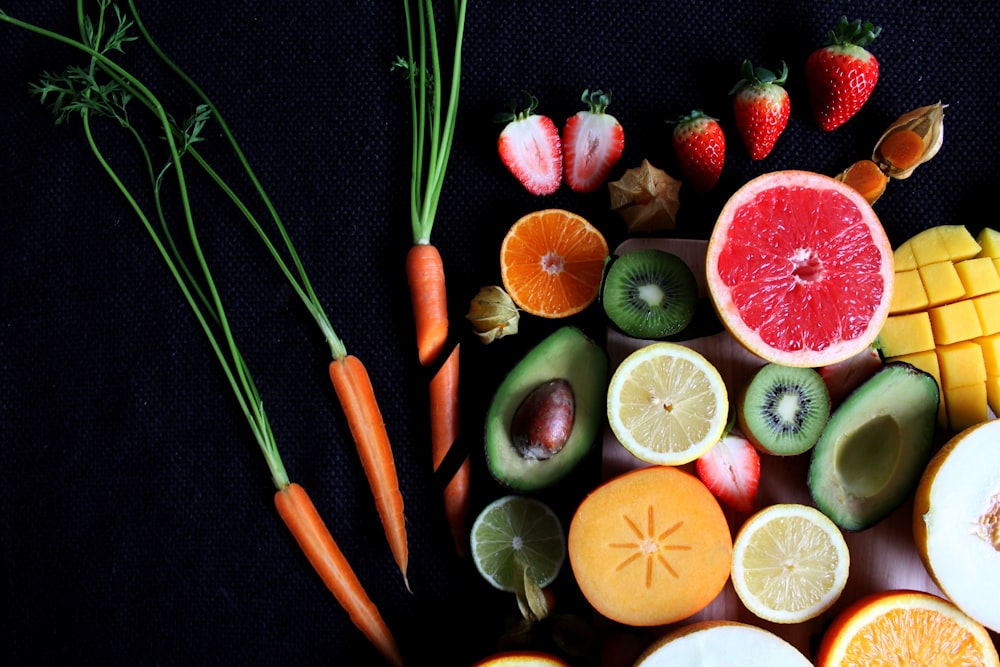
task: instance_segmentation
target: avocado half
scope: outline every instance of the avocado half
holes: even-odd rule
[[[485,445],[487,464],[491,474],[499,483],[512,490],[526,492],[539,491],[564,478],[585,456],[593,447],[601,427],[605,409],[609,367],[608,357],[604,349],[576,327],[566,326],[555,331],[530,350],[507,375],[496,390],[487,414],[485,429]],[[541,384],[558,378],[567,379],[573,392],[575,407],[573,427],[564,447],[550,458],[542,460],[523,457],[514,446],[511,425],[518,407],[529,393]]]
[[[940,398],[938,385],[933,376],[905,362],[889,362],[851,393],[832,414],[819,440],[813,449],[808,476],[808,486],[817,507],[844,530],[859,531],[874,525],[898,508],[915,489],[932,453]]]

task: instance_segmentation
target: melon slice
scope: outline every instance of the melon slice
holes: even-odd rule
[[[994,419],[969,428],[950,439],[932,459],[921,477],[915,496],[913,529],[917,550],[928,572],[945,595],[967,615],[993,631],[1000,632],[1000,500],[1000,422]]]
[[[730,621],[701,621],[679,628],[665,635],[645,651],[636,663],[634,667],[667,667],[687,665],[697,665],[701,667],[729,667],[738,663],[742,667],[812,667],[812,663],[795,647],[774,633],[756,626]]]

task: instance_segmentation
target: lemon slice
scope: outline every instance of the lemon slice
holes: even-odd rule
[[[500,498],[487,505],[476,518],[470,531],[471,553],[478,571],[490,584],[501,590],[515,592],[523,585],[518,578],[530,577],[540,589],[552,583],[560,571],[566,555],[565,533],[557,516],[546,504],[538,500],[518,495],[509,495]]]
[[[648,463],[664,465],[681,465],[697,459],[723,436],[729,414],[729,401],[726,386],[717,369],[697,351],[675,343],[657,342],[637,349],[626,357],[613,374],[608,391],[608,419],[612,431],[621,444],[636,457]]]
[[[849,550],[842,532],[825,514],[810,506],[795,503],[774,504],[752,515],[740,529],[734,542],[731,577],[735,591],[747,609],[762,619],[776,623],[797,623],[817,617],[832,606],[843,592],[849,573]]]

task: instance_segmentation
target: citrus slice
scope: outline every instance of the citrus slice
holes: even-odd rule
[[[881,223],[869,203],[853,188],[828,176],[807,171],[791,170],[762,174],[744,185],[727,201],[713,229],[706,255],[706,275],[710,296],[723,323],[736,340],[762,359],[791,366],[817,367],[841,361],[859,353],[873,343],[887,317],[892,294],[894,263],[892,248]]]
[[[501,276],[504,288],[516,305],[527,313],[547,318],[562,318],[580,312],[592,303],[598,295],[605,262],[609,254],[607,242],[601,232],[583,217],[562,209],[546,209],[527,214],[514,223],[503,239],[500,254]]]
[[[545,652],[532,650],[510,650],[497,653],[475,662],[472,667],[569,667],[568,663],[554,655]]]
[[[662,465],[681,465],[696,460],[722,437],[729,415],[729,401],[726,386],[716,367],[697,351],[675,343],[658,342],[636,349],[624,359],[613,374],[608,391],[608,410],[609,424],[615,436],[626,449],[642,461]]]
[[[701,481],[690,473],[672,466],[645,466],[609,479],[588,494],[578,507],[571,521],[567,542],[570,563],[579,588],[595,610],[612,621],[635,626],[659,626],[682,620],[702,610],[722,591],[729,576],[732,548],[732,538],[726,518],[718,502]]]
[[[749,518],[740,529],[734,541],[731,577],[735,591],[746,608],[760,618],[776,623],[796,623],[815,618],[832,606],[840,596],[846,584],[849,570],[849,551],[844,537],[839,528],[820,511],[810,506],[793,503],[782,503],[764,508]]]
[[[481,575],[493,586],[503,591],[514,592],[519,588],[518,577],[529,576],[540,588],[549,585],[557,576],[565,559],[566,548],[564,532],[557,516],[546,504],[538,500],[516,495],[509,495],[500,498],[487,505],[476,518],[471,529],[471,550],[474,562]]]
[[[894,590],[869,594],[859,599],[841,611],[824,633],[817,651],[816,667],[844,667],[856,665],[921,665],[927,667],[948,667],[956,665],[970,665],[993,667],[1000,665],[997,650],[985,628],[944,599],[926,592]]]

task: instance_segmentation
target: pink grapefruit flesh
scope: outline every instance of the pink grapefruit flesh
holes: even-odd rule
[[[711,299],[725,327],[746,349],[767,361],[792,366],[817,367],[842,361],[863,351],[873,343],[886,319],[891,298],[894,267],[892,248],[873,207],[853,189],[830,177],[807,171],[775,171],[754,178],[734,193],[721,212],[707,247],[706,274]]]

